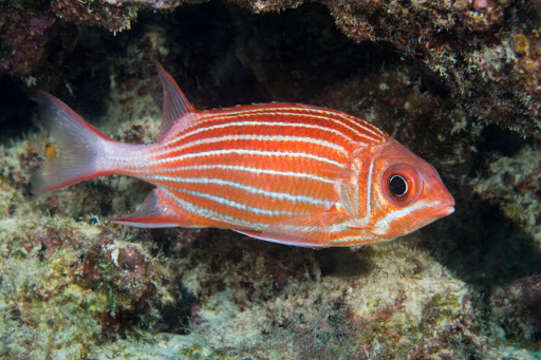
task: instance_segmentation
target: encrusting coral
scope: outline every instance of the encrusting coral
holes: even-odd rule
[[[526,1],[465,0],[455,1],[332,1],[320,0],[329,10],[337,25],[347,36],[356,41],[388,42],[397,50],[440,78],[448,88],[456,106],[466,111],[471,121],[484,124],[495,123],[519,132],[524,136],[533,134],[539,136],[541,132],[540,113],[541,53],[539,35],[539,15],[541,11],[539,3]],[[50,8],[40,3],[26,4],[32,11],[21,11],[21,5],[14,1],[7,1],[0,6],[4,11],[0,19],[0,37],[2,41],[0,66],[6,71],[23,76],[38,76],[39,70],[48,69],[54,71],[61,64],[48,62],[44,52],[58,41],[58,34],[54,29],[56,19],[52,13],[62,20],[79,24],[98,25],[116,33],[129,28],[140,10],[147,8],[164,10],[205,1],[197,0],[184,1],[106,0],[87,1],[53,0]],[[303,4],[303,0],[274,0],[270,1],[230,0],[234,3],[258,13],[279,11],[296,8]],[[63,41],[77,41],[77,36],[63,32]]]
[[[491,157],[488,167],[488,176],[471,181],[475,184],[474,191],[493,204],[500,207],[504,214],[518,224],[520,228],[529,233],[541,247],[541,193],[540,189],[541,179],[541,151],[526,145],[513,157],[498,155]]]

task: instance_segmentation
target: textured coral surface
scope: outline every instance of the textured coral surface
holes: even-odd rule
[[[186,2],[58,1],[47,2],[0,0],[0,84],[4,90],[0,105],[0,358],[11,359],[462,359],[537,359],[541,350],[541,154],[539,150],[539,77],[538,2],[506,1],[330,1],[302,5],[303,1],[236,1],[194,5]],[[332,107],[364,118],[379,126],[434,165],[457,200],[457,213],[399,240],[355,249],[304,249],[265,243],[227,231],[174,229],[160,230],[136,229],[110,224],[109,218],[135,210],[152,186],[119,176],[100,178],[36,197],[30,194],[30,175],[42,161],[60,151],[40,127],[31,98],[36,87],[53,92],[101,130],[119,140],[134,143],[152,143],[159,126],[160,110],[152,99],[160,96],[152,64],[156,58],[169,70],[197,109],[280,100]],[[140,11],[138,22],[133,22],[140,7],[161,9],[179,6],[175,11],[159,13]]]
[[[467,120],[468,129],[479,124],[495,123],[523,134],[541,136],[540,105],[541,95],[541,43],[539,38],[541,6],[538,1],[480,0],[435,1],[385,1],[319,0],[328,10],[340,30],[348,37],[358,42],[367,41],[388,43],[398,52],[438,78],[452,97],[452,104]],[[17,0],[4,0],[0,5],[0,68],[23,77],[44,77],[39,73],[57,71],[64,63],[65,57],[70,55],[73,43],[80,40],[78,34],[66,34],[64,27],[65,22],[103,27],[115,33],[130,29],[141,10],[150,9],[163,11],[193,3],[204,3],[206,0],[54,0],[49,3],[36,0],[21,3]],[[304,0],[229,0],[258,14],[298,8]],[[51,59],[49,51],[59,51],[60,59]],[[307,18],[308,24],[317,28],[317,24]],[[58,49],[58,41],[64,41],[63,49]],[[466,125],[457,119],[457,127]]]

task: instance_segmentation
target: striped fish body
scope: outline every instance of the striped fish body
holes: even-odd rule
[[[454,211],[454,201],[433,168],[376,127],[355,117],[333,110],[297,104],[278,103],[244,106],[198,112],[189,103],[171,77],[159,66],[159,72],[164,90],[164,101],[162,129],[157,143],[150,145],[131,145],[115,142],[86,123],[64,104],[45,93],[42,102],[53,129],[75,133],[68,137],[59,134],[66,146],[76,150],[69,159],[79,159],[81,169],[71,169],[66,173],[65,158],[54,159],[34,180],[36,192],[53,190],[91,177],[115,173],[133,176],[154,184],[156,188],[134,214],[114,220],[119,223],[147,227],[181,226],[186,227],[213,227],[233,230],[259,239],[300,246],[349,246],[390,239],[408,233]],[[86,143],[85,149],[93,149],[92,154],[84,153],[75,144]]]
[[[341,200],[336,186],[350,171],[352,154],[360,145],[381,144],[389,137],[372,126],[348,115],[331,110],[299,105],[273,103],[194,113],[194,124],[144,152],[145,161],[126,173],[156,184],[172,200],[190,214],[188,225],[230,228],[255,234],[276,235],[285,242],[296,242],[291,237],[296,236],[309,237],[317,242],[326,241],[355,232],[344,227],[341,232],[329,232],[328,227],[347,220],[336,211],[330,224],[327,213]],[[364,194],[355,191],[360,201]]]

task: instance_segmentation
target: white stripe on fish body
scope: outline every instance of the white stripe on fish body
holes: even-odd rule
[[[298,142],[311,144],[329,148],[341,153],[344,157],[348,155],[348,151],[343,147],[332,142],[316,138],[295,136],[279,135],[271,135],[247,134],[245,135],[227,135],[216,137],[210,137],[184,143],[175,147],[168,147],[167,149],[153,153],[153,157],[160,157],[169,153],[181,152],[191,147],[207,144],[214,144],[222,142],[241,141],[248,141],[253,140],[261,142]],[[227,146],[228,144],[223,144]]]
[[[258,175],[275,175],[279,177],[286,177],[306,179],[317,181],[328,184],[334,184],[335,180],[319,176],[309,173],[289,171],[280,171],[257,167],[252,167],[232,165],[210,164],[203,164],[201,165],[182,166],[171,168],[149,169],[137,169],[133,172],[137,174],[152,173],[156,175],[163,173],[167,173],[211,170],[216,170],[214,169],[223,170],[245,172]]]
[[[353,168],[353,177],[352,181],[354,189],[354,195],[355,193],[354,201],[355,211],[354,213],[357,218],[360,208],[360,197],[359,180],[362,163],[360,159],[354,159],[352,166]]]
[[[312,237],[315,241],[310,245],[315,246],[322,245],[324,246],[333,244],[341,246],[354,242],[367,242],[372,240],[376,237],[372,234],[359,232],[359,235],[349,235],[341,236],[340,233],[343,232],[351,234],[350,226],[355,223],[349,220],[326,227],[312,226],[300,226],[276,223],[269,219],[268,222],[259,222],[249,221],[239,217],[235,217],[225,213],[197,205],[192,202],[180,198],[175,195],[166,189],[161,189],[185,210],[192,213],[216,222],[223,223],[225,228],[238,226],[249,228],[256,232],[272,231],[274,233],[296,234],[300,236]],[[218,199],[219,203],[245,210],[252,211],[252,209],[244,208],[244,204],[229,204],[229,199]],[[274,216],[287,215],[294,215],[281,212],[260,209],[264,215]],[[326,241],[330,240],[331,243],[319,243],[322,239]],[[285,243],[278,238],[276,242]],[[206,194],[194,194],[197,196]],[[305,215],[301,213],[300,216]]]
[[[217,212],[211,209],[201,207],[188,201],[179,198],[174,194],[170,191],[164,187],[160,187],[162,191],[178,204],[182,209],[188,212],[214,221],[232,225],[235,226],[247,227],[253,229],[267,229],[269,226],[269,224],[249,221],[239,218],[233,217],[223,213]]]
[[[291,233],[299,235],[299,237],[314,237],[314,243],[306,243],[311,246],[332,245],[327,243],[319,243],[320,239],[326,239],[330,234],[332,239],[331,242],[336,245],[342,245],[342,243],[347,243],[362,240],[366,242],[374,238],[370,235],[348,236],[340,237],[340,232],[349,231],[348,227],[352,221],[347,221],[324,228],[313,226],[299,226],[284,224],[278,224],[269,219],[269,222],[258,222],[250,221],[208,208],[202,207],[184,199],[178,197],[167,189],[162,187],[162,191],[172,199],[182,208],[186,211],[216,222],[224,224],[224,228],[237,227],[242,227],[251,229],[255,232],[260,232],[271,231],[275,233],[283,232],[287,234]],[[281,241],[279,238],[274,241],[281,243],[285,243],[288,241]],[[266,237],[262,234],[261,238]]]
[[[197,205],[195,203],[182,199],[173,193],[172,191],[178,191],[178,189],[173,190],[166,187],[160,187],[160,189],[184,210],[195,215],[224,224],[223,228],[232,228],[237,227],[248,228],[257,231],[264,231],[270,229],[282,228],[288,231],[292,231],[296,233],[302,233],[305,227],[288,225],[281,227],[279,224],[277,227],[276,222],[269,218],[267,222],[261,222],[249,221],[239,217],[235,217],[225,213]]]
[[[154,183],[158,182],[175,183],[213,184],[228,186],[242,190],[254,195],[259,195],[278,200],[287,200],[296,203],[304,203],[330,208],[333,204],[333,202],[323,199],[301,195],[293,195],[289,193],[284,193],[268,191],[262,189],[258,187],[251,186],[244,184],[230,181],[225,179],[196,177],[191,178],[183,177],[174,177],[154,175],[150,176],[145,176],[141,178]]]
[[[233,149],[226,149],[210,151],[205,151],[185,154],[173,157],[155,160],[151,159],[145,162],[145,167],[150,167],[162,164],[165,164],[194,158],[236,154],[235,155],[270,157],[290,157],[295,158],[308,159],[329,164],[341,169],[345,168],[344,164],[340,162],[321,156],[316,155],[303,152],[275,151],[266,151],[247,149],[240,149],[237,148]],[[153,157],[151,153],[149,157]]]
[[[271,210],[250,206],[246,204],[235,201],[222,197],[217,196],[202,192],[186,190],[181,188],[175,189],[179,192],[185,193],[190,195],[207,199],[215,202],[222,205],[237,209],[251,212],[258,215],[275,216],[299,216],[307,214],[302,212],[289,211],[285,210]]]
[[[339,246],[348,245],[345,243],[350,243],[357,242],[361,243],[370,241],[376,238],[376,235],[361,229],[356,229],[352,230],[351,226],[355,225],[354,220],[345,220],[337,224],[330,225],[326,227],[320,227],[315,225],[302,227],[289,225],[277,226],[280,230],[288,233],[290,232],[299,234],[301,233],[311,237],[319,238],[328,242],[326,245],[331,246]]]
[[[373,181],[374,157],[370,161],[369,170],[366,176],[367,176],[366,186],[364,194],[366,196],[365,211],[365,216],[356,220],[356,221],[359,226],[363,226],[368,225],[370,221],[372,216],[371,201],[372,203],[372,185]]]
[[[243,127],[243,131],[248,131],[248,128],[253,127],[288,127],[321,130],[338,136],[343,138],[348,142],[352,142],[351,137],[339,131],[329,127],[311,124],[305,124],[301,122],[297,123],[288,121],[278,121],[274,120],[270,121],[263,119],[256,121],[250,121],[238,120],[214,125],[210,122],[209,126],[203,127],[204,124],[199,123],[189,128],[184,132],[175,137],[162,145],[167,148],[162,150],[164,154],[168,153],[176,145],[183,140],[200,133],[215,130],[232,127]],[[226,120],[230,117],[221,117],[212,120]],[[262,116],[259,114],[253,114],[253,116]],[[328,118],[320,117],[324,119],[328,120]]]
[[[357,135],[361,137],[366,137],[376,143],[384,141],[389,136],[373,125],[365,121],[350,115],[340,112],[331,111],[320,108],[301,106],[279,106],[275,107],[271,107],[252,109],[235,110],[235,108],[221,110],[218,112],[206,112],[198,114],[199,119],[204,122],[238,116],[247,116],[256,115],[260,116],[269,115],[275,115],[302,116],[316,118],[325,120],[329,120],[338,125],[344,126]],[[368,132],[372,137],[362,134],[359,129]],[[314,115],[309,113],[315,113],[321,115]],[[349,127],[345,122],[350,123]],[[335,121],[339,119],[343,121]]]
[[[312,204],[311,210],[323,211],[322,207],[328,206],[335,199],[334,190],[334,182],[329,180],[323,181],[309,177],[303,177],[296,173],[277,176],[273,170],[269,175],[262,172],[248,172],[236,170],[239,166],[225,166],[225,168],[213,166],[206,170],[196,170],[203,166],[193,166],[191,170],[180,172],[167,172],[155,171],[151,173],[137,174],[137,176],[160,185],[171,185],[172,179],[178,179],[179,188],[186,188],[192,190],[199,191],[219,196],[223,196],[259,207],[263,206],[254,190],[247,192],[246,187],[250,189],[261,189],[267,193],[280,194],[285,193],[290,195],[288,202],[294,197],[301,197],[297,199],[321,199],[316,202],[317,208],[314,208],[314,201],[304,202]],[[300,210],[299,206],[292,207],[286,203],[278,204],[268,204],[269,208],[281,208],[291,210]],[[243,191],[230,194],[229,188],[223,188],[228,185],[236,185],[230,187]],[[207,184],[214,184],[218,186],[211,187]],[[188,182],[181,180],[188,177]],[[208,179],[195,181],[192,179]],[[323,204],[322,200],[330,200]],[[303,201],[295,201],[296,205]],[[188,186],[193,184],[198,186]]]
[[[388,231],[391,223],[400,218],[410,216],[411,213],[419,210],[427,208],[436,207],[440,202],[429,202],[421,200],[405,208],[386,213],[384,217],[378,220],[373,226],[373,233],[380,235],[385,235]]]

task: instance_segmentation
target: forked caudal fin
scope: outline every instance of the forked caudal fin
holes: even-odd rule
[[[86,122],[63,102],[46,92],[40,91],[36,99],[40,105],[40,113],[43,124],[49,130],[58,150],[58,154],[55,158],[48,160],[44,166],[32,176],[32,193],[42,193],[55,190],[81,181],[115,172],[114,164],[108,158],[107,154],[118,152],[118,148],[127,146],[111,139]]]
[[[123,144],[113,140],[86,122],[63,102],[46,92],[40,91],[36,99],[40,105],[40,112],[43,125],[47,127],[59,151],[59,155],[46,163],[32,178],[32,193],[42,193],[59,189],[66,186],[96,177],[115,173],[132,174],[123,171],[124,164],[129,164],[132,168],[137,166],[138,161],[142,161],[136,150],[146,145],[137,145]],[[163,117],[158,141],[165,141],[192,123],[194,109],[171,76],[166,72],[160,64],[156,64],[163,91]]]

